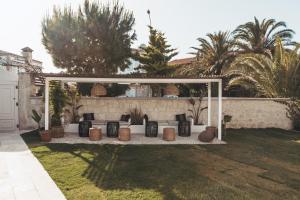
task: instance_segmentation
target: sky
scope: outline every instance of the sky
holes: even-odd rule
[[[300,0],[196,0],[120,0],[119,2],[134,14],[136,22],[134,28],[137,34],[137,41],[135,41],[133,47],[137,47],[148,42],[148,31],[147,26],[149,22],[146,11],[150,9],[153,26],[163,32],[172,46],[178,49],[179,53],[176,58],[192,57],[189,53],[193,50],[189,47],[198,45],[197,38],[204,37],[208,33],[220,31],[232,31],[239,25],[249,21],[253,21],[254,15],[260,19],[267,18],[273,18],[278,21],[285,21],[289,27],[296,32],[294,40],[300,42],[300,11]],[[43,62],[44,72],[56,72],[60,71],[54,65],[50,56],[41,42],[41,21],[46,14],[51,14],[53,6],[71,6],[76,9],[85,0],[0,0],[0,49],[14,53],[20,54],[22,48],[28,46],[34,50],[33,54],[33,58]]]

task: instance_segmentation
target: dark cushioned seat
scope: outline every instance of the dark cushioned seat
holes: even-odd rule
[[[176,116],[176,121],[178,121],[178,135],[183,137],[187,137],[191,135],[191,125],[190,121],[187,121],[186,118],[186,114],[179,114],[177,115]]]
[[[191,125],[190,121],[179,121],[178,126],[178,135],[184,137],[192,136],[191,135]]]
[[[82,121],[80,122],[79,123],[79,136],[82,137],[89,137],[89,130],[92,126],[92,122],[90,121]]]
[[[95,120],[94,115],[94,113],[84,113],[83,116],[84,121],[90,121]]]
[[[148,121],[147,123],[146,121],[145,132],[145,136],[148,137],[157,137],[158,133],[158,122],[156,121]]]
[[[148,137],[157,137],[158,133],[158,122],[156,121],[149,121],[148,115],[145,114],[144,116],[145,122],[146,123],[145,126],[145,136]]]
[[[107,123],[107,137],[118,137],[118,133],[120,125],[119,126],[119,122],[115,121],[110,121],[108,122]]]

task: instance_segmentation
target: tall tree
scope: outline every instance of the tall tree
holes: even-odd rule
[[[131,45],[136,38],[136,33],[132,30],[135,20],[133,14],[125,9],[116,2],[112,5],[108,4],[100,4],[96,2],[92,2],[85,0],[83,7],[79,6],[77,12],[73,10],[69,7],[61,8],[54,7],[52,16],[46,16],[42,22],[42,41],[45,47],[51,55],[55,65],[60,68],[65,69],[70,73],[94,73],[104,75],[117,73],[118,69],[124,70],[130,63],[129,59],[131,55]]]
[[[253,22],[248,22],[242,25],[238,26],[236,30],[233,32],[235,36],[234,36],[237,41],[239,49],[244,53],[260,53],[266,55],[270,57],[272,56],[272,51],[274,50],[276,38],[280,38],[282,42],[283,46],[292,44],[291,40],[293,36],[294,32],[293,30],[287,28],[286,23],[281,21],[277,22],[273,19],[265,19],[261,22],[255,17]]]
[[[190,66],[192,71],[196,71],[195,67],[201,66],[200,72],[204,70],[202,69],[206,69],[204,73],[219,75],[222,73],[223,68],[229,65],[233,60],[235,56],[234,46],[235,44],[231,37],[229,32],[219,32],[215,33],[211,34],[211,33],[207,34],[208,40],[204,38],[198,38],[199,43],[200,41],[199,47],[191,47],[197,52],[191,53],[197,56],[197,64],[192,65]]]
[[[155,29],[151,26],[149,26],[149,30],[150,34],[149,38],[149,42],[147,46],[141,46],[140,49],[141,49],[136,58],[141,64],[137,67],[137,70],[141,70],[146,72],[149,75],[168,75],[176,70],[173,66],[168,65],[168,63],[172,58],[178,54],[174,48],[171,48],[171,45],[167,44],[166,37],[165,39],[164,33],[161,32]]]
[[[280,38],[277,38],[275,45],[274,55],[272,59],[262,54],[251,53],[249,54],[242,54],[234,61],[229,69],[228,75],[235,77],[229,82],[229,86],[242,85],[250,87],[254,87],[258,91],[258,95],[271,98],[278,97],[300,97],[300,63],[299,46],[297,46],[292,50],[284,48]]]

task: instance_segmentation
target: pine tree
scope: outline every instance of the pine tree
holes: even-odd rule
[[[84,5],[79,7],[76,12],[71,7],[60,8],[54,7],[52,16],[46,16],[42,23],[42,41],[49,54],[51,54],[54,63],[58,68],[67,69],[68,73],[78,74],[83,73],[89,74],[94,73],[101,75],[108,75],[117,73],[118,69],[124,70],[129,66],[131,54],[131,45],[136,38],[136,33],[132,30],[135,20],[133,14],[122,6],[116,2],[112,4],[104,4],[85,0]]]
[[[135,69],[140,70],[141,70],[147,73],[147,75],[151,76],[152,75],[157,75],[164,76],[169,75],[176,70],[174,66],[169,66],[168,63],[172,58],[178,54],[178,53],[175,49],[171,48],[171,45],[167,44],[166,37],[165,39],[164,33],[161,32],[155,29],[151,26],[149,26],[149,31],[150,33],[148,46],[142,47],[140,47],[141,51],[140,52],[136,57],[137,59],[141,64]]]

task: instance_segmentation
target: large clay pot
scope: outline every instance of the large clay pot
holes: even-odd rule
[[[216,134],[216,129],[217,131],[216,127],[207,126],[205,131],[201,132],[199,136],[198,135],[198,139],[202,142],[210,142],[214,139]]]
[[[63,127],[59,126],[55,127],[51,127],[51,134],[52,138],[60,138],[64,137],[64,131]]]
[[[206,129],[206,131],[210,133],[211,135],[216,136],[217,128],[213,126],[207,126]]]
[[[40,136],[42,142],[50,142],[51,140],[51,135],[50,131],[46,130],[45,131],[41,131]]]

